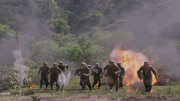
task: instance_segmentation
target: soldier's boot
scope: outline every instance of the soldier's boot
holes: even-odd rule
[[[91,86],[90,82],[87,82],[87,85],[90,91],[91,91]]]
[[[97,83],[97,81],[94,81],[92,87],[93,89],[94,87]]]
[[[40,88],[42,88],[43,84],[43,80],[41,78],[40,83]]]
[[[150,83],[148,87],[148,91],[150,94],[152,86]]]
[[[101,86],[101,82],[99,81],[98,90]]]
[[[56,91],[60,90],[59,89],[59,85],[57,83],[56,85]]]
[[[116,92],[117,92],[119,88],[119,84],[117,82],[116,87]]]
[[[113,89],[113,84],[110,84],[109,86],[111,91],[112,87]]]

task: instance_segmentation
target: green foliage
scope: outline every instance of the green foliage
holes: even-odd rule
[[[0,38],[2,38],[2,37],[7,35],[11,36],[15,35],[15,32],[8,27],[10,26],[0,24]]]
[[[60,18],[58,19],[57,20],[54,25],[54,31],[57,33],[63,34],[67,34],[70,33],[70,26],[68,24],[67,20]]]
[[[12,88],[17,88],[17,84],[18,84],[16,79],[17,75],[17,72],[14,71],[13,68],[8,67],[4,66],[0,66],[0,78],[1,76],[0,80],[1,84],[0,82],[0,91],[6,90]]]
[[[53,62],[58,59],[59,53],[59,47],[57,43],[55,41],[51,40],[44,40],[42,41],[38,41],[33,44],[32,49],[32,59],[38,63],[43,63],[45,61]]]

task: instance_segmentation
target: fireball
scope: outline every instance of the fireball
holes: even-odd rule
[[[138,78],[137,73],[138,69],[144,64],[144,61],[148,61],[147,57],[142,53],[138,53],[131,50],[123,50],[120,48],[115,46],[115,47],[111,53],[110,56],[110,58],[117,62],[121,62],[121,63],[125,70],[124,85],[127,86],[133,85],[133,84],[137,82],[141,82],[142,81]],[[157,82],[153,74],[153,80],[152,84],[155,84]]]

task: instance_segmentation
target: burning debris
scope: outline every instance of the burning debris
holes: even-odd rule
[[[35,86],[34,81],[30,87],[31,88],[35,88]]]

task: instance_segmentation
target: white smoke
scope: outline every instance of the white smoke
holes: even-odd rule
[[[64,72],[61,72],[58,76],[58,84],[61,90],[61,92],[64,88],[65,87],[66,87],[71,77],[71,72],[66,72],[68,73]]]
[[[13,53],[14,59],[15,57],[14,65],[13,65],[15,70],[18,72],[18,78],[17,76],[19,91],[20,91],[19,93],[21,96],[21,89],[23,85],[23,81],[25,77],[26,73],[29,69],[30,68],[24,65],[25,61],[25,60],[22,55],[22,53],[20,49],[17,50],[16,49]]]

